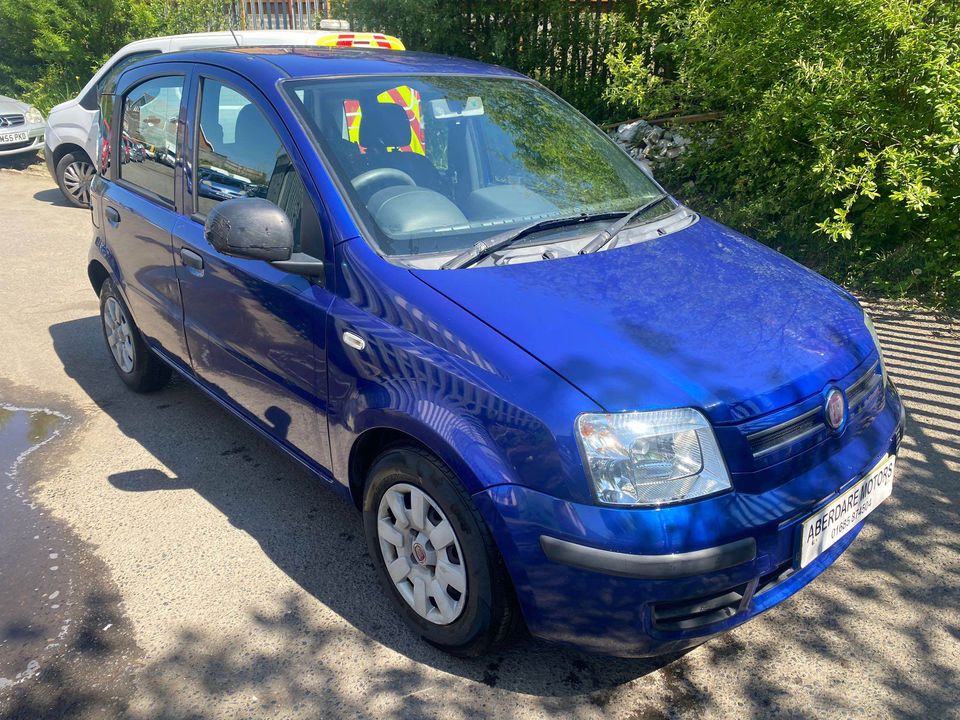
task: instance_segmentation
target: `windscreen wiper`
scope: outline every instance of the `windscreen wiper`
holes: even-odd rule
[[[631,212],[622,217],[609,227],[604,229],[599,233],[579,251],[579,255],[588,254],[598,251],[608,243],[627,225],[638,216],[647,211],[657,206],[670,196],[666,193],[661,193]]]
[[[571,225],[583,222],[612,217],[619,217],[622,213],[599,213],[558,218],[544,219],[525,226],[519,229],[513,229],[492,236],[476,243],[442,265],[440,269],[461,269],[470,266],[493,253],[510,245],[531,234],[549,229]]]

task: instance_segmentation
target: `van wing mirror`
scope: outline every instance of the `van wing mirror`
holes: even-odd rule
[[[269,262],[290,260],[293,250],[293,228],[285,212],[272,202],[261,198],[235,198],[218,203],[208,212],[205,222],[204,237],[218,252],[241,258],[264,260]]]

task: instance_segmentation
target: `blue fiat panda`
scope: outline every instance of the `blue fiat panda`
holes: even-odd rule
[[[534,636],[611,654],[641,656],[678,651],[741,624],[795,593],[821,573],[853,542],[870,513],[889,496],[905,416],[869,318],[851,294],[781,255],[699,214],[673,198],[589,121],[540,85],[514,72],[465,60],[404,52],[290,48],[245,49],[166,54],[129,66],[101,95],[102,168],[91,194],[94,240],[86,270],[101,303],[103,334],[116,372],[136,392],[156,391],[176,371],[270,439],[362,512],[367,545],[381,585],[413,632],[451,653],[476,656],[524,624]]]

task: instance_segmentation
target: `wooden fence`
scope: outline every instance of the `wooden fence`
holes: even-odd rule
[[[241,27],[245,29],[316,29],[320,19],[329,18],[330,6],[329,0],[242,0],[234,3],[234,12]]]

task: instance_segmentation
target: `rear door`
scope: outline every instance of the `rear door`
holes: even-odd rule
[[[185,108],[184,90],[189,72],[185,66],[174,64],[144,66],[124,75],[117,90],[112,123],[109,127],[110,163],[104,174],[108,178],[102,198],[104,238],[113,257],[116,280],[138,327],[149,345],[183,368],[190,367],[183,330],[180,293],[173,261],[172,231],[179,218],[175,202],[178,192],[176,158]],[[140,153],[125,152],[133,140],[145,149]]]
[[[325,323],[332,296],[322,279],[312,280],[280,270],[267,262],[234,258],[217,252],[204,238],[205,213],[222,201],[240,197],[263,197],[275,203],[287,213],[294,228],[296,250],[324,259],[322,217],[311,200],[290,139],[272,108],[254,87],[238,76],[222,72],[200,77],[192,92],[183,201],[185,212],[174,232],[175,260],[184,306],[184,327],[195,373],[212,390],[277,439],[323,467],[330,467],[327,422]]]

